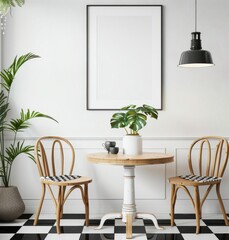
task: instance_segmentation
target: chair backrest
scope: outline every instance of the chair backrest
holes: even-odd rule
[[[216,136],[207,136],[196,140],[192,144],[189,151],[188,161],[191,174],[196,175],[207,176],[211,176],[222,177],[224,173],[228,161],[229,147],[228,142],[225,138]],[[197,158],[198,162],[198,166],[197,168],[199,172],[194,173],[194,169],[193,165],[194,161],[194,158]],[[195,149],[199,150],[197,154],[193,154],[194,150]]]
[[[75,160],[75,152],[73,147],[71,143],[66,139],[61,137],[55,136],[47,136],[39,138],[36,142],[35,147],[35,157],[40,176],[51,176],[67,174],[72,174],[73,169]],[[66,158],[69,162],[65,161]],[[67,156],[66,156],[66,152],[67,152]],[[67,170],[66,168],[68,168],[68,172]]]

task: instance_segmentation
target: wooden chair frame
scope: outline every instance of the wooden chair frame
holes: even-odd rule
[[[219,178],[222,178],[226,168],[228,160],[229,148],[228,142],[225,138],[216,136],[207,136],[196,140],[192,144],[189,151],[188,160],[189,169],[191,175],[210,176],[215,176]],[[223,215],[226,226],[229,226],[229,222],[227,216],[222,199],[220,192],[220,188],[221,180],[214,181],[208,182],[197,182],[184,179],[177,177],[168,178],[171,185],[171,199],[170,204],[171,214],[171,226],[175,226],[174,219],[174,211],[177,195],[178,189],[183,189],[188,195],[191,201],[195,211],[196,219],[196,234],[200,233],[200,220],[202,216],[201,210],[204,203],[207,197],[215,184],[216,188],[216,191],[219,202],[220,207]],[[200,144],[199,153],[199,161],[198,165],[199,169],[199,173],[195,174],[194,172],[193,165],[192,150],[198,143]],[[203,171],[203,153],[204,145],[207,145],[208,155],[207,164],[205,174]],[[208,187],[205,194],[201,201],[199,191],[199,187],[208,185]],[[214,157],[212,162],[211,140],[217,141]],[[188,189],[187,186],[194,186],[194,200]]]
[[[35,157],[39,173],[41,180],[42,192],[39,205],[35,216],[34,225],[37,225],[39,217],[43,203],[46,191],[46,186],[47,186],[52,198],[56,208],[56,225],[57,233],[60,234],[60,220],[63,215],[63,210],[64,204],[70,194],[74,189],[78,188],[81,193],[83,202],[85,206],[86,226],[90,225],[89,224],[89,212],[88,189],[88,185],[92,180],[88,177],[82,177],[72,180],[61,182],[52,182],[41,178],[47,176],[55,176],[56,174],[55,158],[56,148],[57,144],[59,146],[61,166],[60,172],[57,174],[60,175],[67,174],[64,172],[65,160],[64,151],[63,147],[63,143],[67,144],[67,145],[71,151],[71,165],[68,174],[72,174],[74,166],[75,160],[75,152],[73,147],[71,143],[66,139],[61,137],[55,136],[46,136],[40,138],[36,141],[35,148]],[[52,141],[51,152],[51,168],[52,170],[50,175],[50,168],[49,163],[45,149],[44,145],[44,141]],[[58,193],[56,198],[51,188],[55,186],[58,187]],[[66,189],[69,185],[70,189],[66,193]]]

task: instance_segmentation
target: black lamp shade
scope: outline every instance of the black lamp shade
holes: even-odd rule
[[[192,50],[184,51],[181,55],[180,61],[178,66],[181,67],[203,67],[212,66],[214,65],[212,59],[210,51],[202,50],[200,35],[202,33],[198,32],[192,32],[191,49]]]
[[[180,67],[203,67],[212,66],[214,65],[212,59],[211,54],[209,51],[203,50],[187,50],[189,51],[184,51],[181,55],[180,61],[179,64]]]

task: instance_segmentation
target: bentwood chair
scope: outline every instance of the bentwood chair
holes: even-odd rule
[[[86,218],[86,225],[89,226],[89,213],[88,190],[88,184],[93,180],[90,178],[77,175],[73,174],[73,170],[75,161],[75,152],[73,147],[71,143],[66,139],[60,137],[54,136],[46,136],[38,139],[35,145],[35,156],[38,169],[40,175],[40,179],[42,187],[42,193],[37,211],[34,222],[34,225],[37,225],[45,194],[47,186],[55,205],[56,209],[56,225],[57,233],[60,234],[60,220],[62,217],[64,204],[69,195],[74,189],[78,188],[81,193],[83,202],[85,206]],[[58,193],[56,197],[53,191],[53,187],[58,189]],[[69,187],[68,191],[66,193],[67,187]]]
[[[211,136],[207,136],[201,138],[194,141],[190,148],[188,158],[188,163],[190,174],[169,178],[169,181],[171,185],[171,226],[174,226],[174,209],[177,196],[177,191],[182,188],[189,196],[194,207],[196,218],[196,234],[200,233],[200,226],[201,210],[204,203],[211,190],[215,185],[216,191],[219,202],[220,207],[224,218],[225,223],[228,227],[229,224],[220,192],[220,186],[225,169],[228,161],[229,147],[228,143],[226,139],[222,137]],[[203,186],[207,186],[207,189],[201,201],[199,191],[199,187]],[[192,197],[187,187],[194,187],[194,200]],[[195,168],[198,171],[194,171]]]

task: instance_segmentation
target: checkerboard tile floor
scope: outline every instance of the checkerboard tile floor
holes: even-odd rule
[[[9,223],[0,223],[0,240],[49,240],[111,240],[109,239],[118,240],[125,240],[125,225],[120,219],[110,220],[106,220],[104,227],[100,230],[94,230],[95,226],[99,225],[99,219],[90,219],[90,227],[85,227],[85,218],[84,214],[64,214],[61,223],[61,228],[62,234],[56,234],[55,215],[51,214],[42,214],[37,226],[33,226],[34,214],[23,214],[22,216],[13,222]],[[200,235],[195,235],[195,218],[194,214],[175,214],[175,220],[176,226],[170,228],[170,222],[169,217],[165,218],[158,216],[159,225],[163,226],[164,230],[157,230],[153,225],[152,221],[139,219],[133,223],[133,239],[136,240],[218,240],[229,240],[229,226],[225,226],[224,221],[220,215],[210,215],[205,217],[201,220]]]

